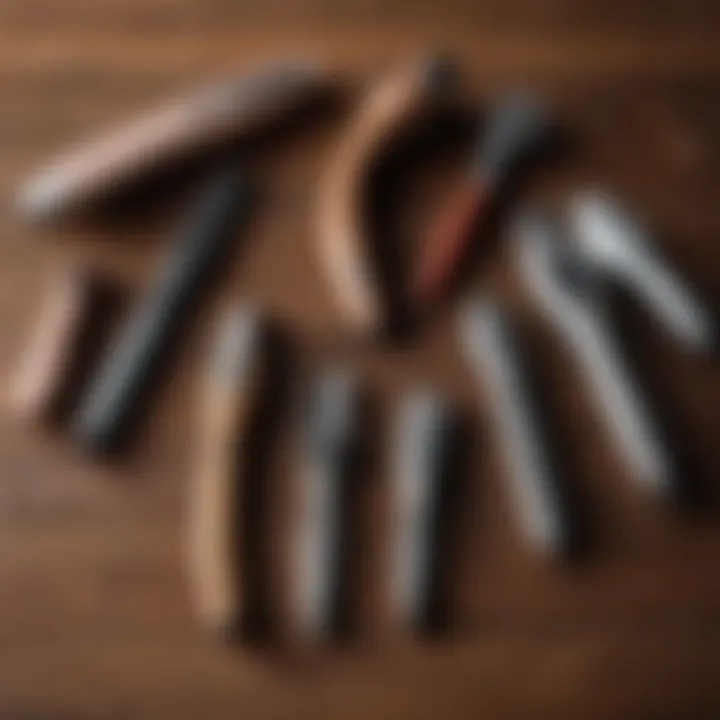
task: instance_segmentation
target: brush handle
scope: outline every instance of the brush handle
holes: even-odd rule
[[[232,317],[221,329],[219,347],[224,356],[219,364],[216,357],[212,357],[201,388],[200,423],[200,446],[197,467],[190,487],[188,532],[190,575],[200,622],[212,631],[231,636],[240,626],[244,609],[240,533],[244,468],[244,447],[257,403],[262,374],[259,329],[254,319],[250,319],[251,326],[241,345],[233,347],[231,335],[237,332],[237,324],[247,319]]]
[[[211,275],[225,263],[232,244],[236,222],[248,215],[251,205],[251,190],[245,178],[233,170],[216,177],[202,195],[188,222],[172,245],[152,285],[133,312],[101,364],[78,414],[75,429],[80,440],[92,449],[101,451],[114,449],[122,439],[140,400],[166,351],[172,344],[183,320]]]
[[[368,177],[376,161],[393,139],[438,100],[443,85],[439,82],[432,63],[425,61],[403,69],[385,80],[372,90],[334,152],[332,162],[325,172],[321,182],[318,205],[318,257],[339,308],[349,325],[360,334],[375,334],[385,324],[384,312],[368,254],[364,206]]]
[[[558,481],[560,475],[548,430],[554,421],[539,399],[530,364],[531,359],[517,330],[501,308],[493,303],[474,300],[465,310],[461,318],[461,340],[467,356],[479,379],[483,380],[488,393],[495,418],[505,463],[509,472],[511,496],[521,530],[532,547],[548,554],[561,554],[568,549],[571,532],[569,510],[560,493]]]
[[[27,421],[43,421],[49,419],[55,409],[67,382],[90,326],[96,318],[97,306],[105,290],[104,283],[89,268],[71,267],[63,269],[53,283],[16,377],[10,391],[9,403],[18,415]]]
[[[308,641],[332,634],[339,596],[340,576],[340,554],[342,538],[342,493],[343,473],[335,463],[310,459],[303,463],[295,539],[294,592],[294,621],[296,630],[301,637]]]
[[[65,153],[35,175],[21,188],[18,203],[25,215],[33,219],[47,219],[73,211],[104,197],[116,188],[128,186],[148,173],[204,148],[222,142],[231,137],[249,133],[290,113],[320,87],[321,75],[301,62],[287,62],[258,72],[247,77],[223,81],[160,107]]]
[[[436,566],[438,535],[437,520],[444,466],[447,461],[449,422],[449,410],[439,398],[426,394],[416,394],[405,400],[398,411],[392,483],[393,510],[391,531],[392,539],[392,560],[390,580],[390,590],[393,613],[398,623],[419,628],[427,620],[433,581],[433,571]]]
[[[477,229],[486,216],[491,197],[490,187],[482,181],[468,179],[457,192],[448,205],[441,213],[438,224],[434,226],[422,251],[414,281],[414,298],[419,305],[424,306],[434,303],[447,290],[466,257]]]
[[[358,429],[358,392],[355,379],[341,370],[323,373],[311,388],[312,392],[304,429],[306,434],[302,460],[298,498],[293,585],[295,624],[299,635],[308,640],[333,634],[337,617],[340,588],[344,579],[342,563],[345,534],[344,500]]]

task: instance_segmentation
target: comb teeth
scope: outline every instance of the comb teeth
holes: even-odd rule
[[[493,108],[487,123],[485,135],[479,145],[475,164],[476,170],[487,181],[494,185],[501,183],[509,170],[519,157],[529,151],[546,133],[548,126],[546,113],[531,95],[523,93],[515,93],[505,98]]]

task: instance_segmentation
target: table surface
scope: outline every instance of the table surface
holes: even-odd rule
[[[470,283],[505,295],[525,321],[544,359],[582,485],[597,507],[598,534],[592,555],[576,567],[555,566],[531,555],[518,536],[504,491],[505,478],[483,396],[454,344],[449,317],[433,323],[412,347],[346,350],[333,341],[343,326],[315,264],[312,227],[316,182],[342,130],[344,117],[339,113],[302,128],[248,161],[265,187],[263,204],[233,268],[194,321],[135,443],[119,464],[99,465],[74,448],[65,433],[21,425],[8,411],[0,419],[0,718],[237,717],[240,712],[256,717],[715,717],[720,710],[720,582],[717,570],[720,530],[714,510],[688,518],[637,492],[592,407],[577,370],[518,290],[503,242],[495,243]],[[0,367],[10,382],[54,271],[65,258],[87,257],[137,295],[148,280],[187,195],[118,224],[77,223],[61,229],[28,227],[12,208],[13,194],[22,178],[59,147],[198,81],[281,55],[313,55],[346,78],[356,92],[386,69],[430,49],[443,48],[462,63],[461,92],[475,102],[517,85],[538,91],[578,139],[568,158],[538,173],[522,192],[529,198],[558,203],[578,186],[608,186],[650,217],[669,256],[715,301],[720,289],[718,190],[720,186],[720,5],[714,0],[565,0],[325,1],[124,0],[120,2],[7,0],[0,9],[0,189],[6,207],[0,218]],[[305,656],[253,647],[222,648],[195,624],[184,566],[184,501],[194,450],[194,386],[215,316],[232,298],[252,297],[285,324],[305,369],[343,361],[360,372],[381,417],[378,434],[384,435],[396,400],[417,385],[433,385],[478,420],[458,553],[454,613],[458,620],[453,636],[433,642],[406,637],[366,620],[354,645]],[[716,441],[720,420],[720,376],[713,364],[685,355],[638,313],[630,317],[648,366],[710,482],[720,479]],[[460,157],[450,153],[398,194],[399,234],[414,239],[460,178]],[[272,469],[281,482],[292,482],[292,449]],[[366,482],[382,496],[386,475],[380,462]],[[367,554],[381,556],[382,532],[367,542]]]

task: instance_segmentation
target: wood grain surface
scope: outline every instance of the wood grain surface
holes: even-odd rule
[[[552,567],[527,554],[514,528],[483,397],[458,353],[448,315],[438,318],[411,347],[352,349],[337,340],[343,325],[311,252],[316,183],[347,118],[340,111],[304,125],[277,143],[246,155],[265,189],[262,211],[241,243],[234,268],[195,320],[129,455],[116,465],[101,465],[83,457],[64,435],[21,426],[7,409],[0,414],[0,719],[48,718],[403,717],[711,718],[720,714],[720,515],[714,510],[689,519],[636,494],[568,356],[538,320],[518,288],[502,242],[492,243],[469,284],[501,292],[526,321],[548,375],[580,482],[597,507],[598,537],[594,554],[578,567]],[[720,5],[714,0],[361,0],[115,0],[6,0],[0,4],[0,368],[10,380],[57,264],[77,254],[107,270],[138,296],[194,183],[181,184],[170,197],[112,223],[86,222],[55,229],[28,227],[13,209],[13,193],[29,173],[63,146],[196,82],[279,55],[317,56],[357,91],[384,70],[428,49],[444,48],[462,63],[461,89],[469,101],[480,101],[516,84],[535,89],[578,138],[567,160],[539,172],[522,190],[525,197],[558,202],[576,186],[609,186],[650,216],[670,257],[716,302],[720,299]],[[436,643],[396,637],[371,618],[381,591],[364,590],[366,617],[356,644],[300,659],[281,650],[219,647],[195,625],[185,570],[183,508],[196,439],[194,396],[214,317],[233,297],[252,297],[283,323],[303,369],[343,361],[361,372],[379,413],[378,436],[386,434],[388,413],[401,393],[417,385],[433,386],[470,413],[475,423],[472,475],[467,491],[457,563],[456,631]],[[671,407],[711,485],[720,482],[720,374],[716,364],[685,356],[637,312],[628,317],[652,377]],[[400,241],[415,242],[461,178],[462,147],[408,176],[394,207]],[[294,455],[291,433],[286,432],[271,471],[278,488],[291,482]],[[380,528],[366,539],[369,583],[378,586],[383,536]],[[380,507],[386,482],[381,453],[366,486]]]

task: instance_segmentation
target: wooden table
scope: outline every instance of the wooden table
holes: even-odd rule
[[[502,242],[476,270],[475,284],[505,293],[530,324],[547,364],[581,482],[598,507],[599,531],[594,555],[577,568],[554,567],[531,556],[519,540],[503,491],[503,472],[482,399],[454,343],[450,322],[435,323],[411,349],[369,349],[354,356],[333,341],[342,326],[312,256],[314,184],[343,124],[341,116],[302,129],[272,150],[249,160],[268,192],[229,279],[198,316],[135,446],[120,465],[94,465],[60,433],[19,426],[10,413],[2,413],[0,455],[0,718],[397,717],[716,717],[720,709],[720,580],[716,569],[720,538],[716,512],[685,519],[636,492],[595,415],[576,369],[520,296]],[[541,92],[560,117],[577,131],[577,148],[568,160],[540,174],[525,195],[558,201],[577,185],[608,185],[643,209],[663,235],[661,242],[680,267],[717,301],[720,287],[718,188],[720,183],[720,7],[714,0],[456,0],[412,2],[266,0],[262,3],[178,0],[65,1],[6,0],[0,9],[0,179],[3,200],[0,276],[0,365],[9,379],[57,262],[69,256],[87,256],[137,293],[147,279],[186,197],[119,224],[40,229],[28,227],[12,209],[13,190],[50,152],[157,99],[218,73],[280,55],[313,54],[347,75],[352,88],[412,55],[440,46],[459,58],[466,97],[478,99],[519,84]],[[194,624],[184,571],[183,504],[193,453],[193,385],[216,313],[231,297],[252,296],[287,326],[304,368],[342,360],[361,370],[386,430],[388,413],[399,395],[420,383],[438,387],[477,419],[477,443],[458,559],[457,629],[453,637],[433,643],[393,636],[372,620],[364,623],[356,646],[304,660],[254,648],[222,649]],[[717,367],[682,354],[639,316],[634,321],[650,368],[691,437],[692,449],[711,482],[720,480],[716,441],[720,422],[720,385]],[[458,158],[442,161],[433,179],[412,181],[398,202],[401,233],[414,237],[457,179]],[[380,569],[382,537],[375,533],[366,546]],[[380,462],[367,484],[381,495],[385,478]],[[290,459],[272,470],[282,483],[291,481]]]

